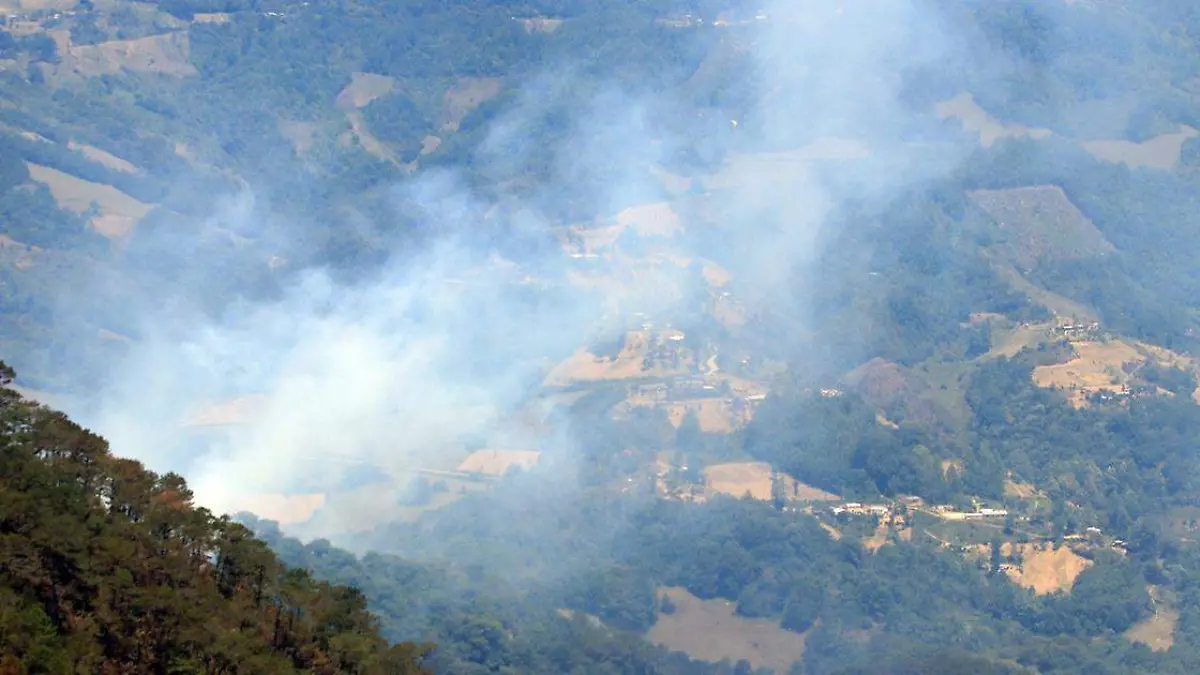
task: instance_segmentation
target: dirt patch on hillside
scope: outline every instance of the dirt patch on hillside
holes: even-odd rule
[[[524,469],[531,468],[539,462],[540,452],[529,450],[504,450],[486,449],[474,452],[465,459],[458,465],[457,470],[462,472],[479,473],[496,476],[502,476],[515,466]]]
[[[772,500],[773,476],[777,476],[783,481],[786,498],[804,501],[833,501],[840,498],[836,495],[803,483],[786,474],[774,472],[769,464],[762,462],[739,462],[713,465],[704,468],[705,482],[708,488],[716,492],[740,498],[748,494],[754,499]]]
[[[1039,262],[1048,261],[1087,259],[1105,255],[1115,250],[1090,220],[1072,203],[1059,186],[1036,186],[1001,190],[976,190],[967,193],[977,206],[991,217],[1008,240],[994,247],[1004,252],[1006,258],[1025,271],[1033,270]]]
[[[189,61],[190,48],[187,32],[174,32],[130,40],[109,41],[93,45],[72,45],[66,50],[61,67],[85,77],[93,77],[108,74],[117,74],[124,70],[140,73],[152,73],[180,77],[195,76],[199,73]]]
[[[1005,123],[993,117],[977,104],[972,94],[964,92],[949,100],[937,103],[935,108],[937,116],[942,119],[958,118],[964,131],[971,134],[978,134],[981,147],[989,148],[999,140],[1010,138],[1021,138],[1025,137],[1038,139],[1050,136],[1052,132],[1048,129],[1026,127],[1022,125]]]
[[[111,239],[124,239],[132,233],[138,221],[148,213],[153,207],[140,201],[113,187],[87,181],[51,168],[26,162],[31,178],[46,185],[61,208],[77,213],[87,213],[94,203],[98,211],[90,221],[97,232]]]
[[[1069,402],[1076,408],[1085,406],[1090,395],[1101,392],[1123,392],[1130,382],[1130,376],[1124,364],[1140,364],[1147,360],[1145,356],[1129,344],[1119,340],[1106,342],[1080,342],[1071,344],[1076,356],[1064,364],[1038,366],[1033,371],[1033,380],[1040,387],[1057,389],[1066,393]]]
[[[528,34],[537,33],[547,34],[552,33],[562,25],[563,20],[556,18],[520,18],[518,20]]]
[[[733,432],[736,426],[732,407],[726,400],[719,398],[708,398],[673,402],[662,405],[667,413],[668,419],[675,428],[679,428],[686,416],[691,413],[695,414],[701,430],[705,433],[727,434]]]
[[[1179,166],[1182,148],[1188,140],[1197,136],[1200,132],[1189,126],[1184,125],[1178,132],[1160,135],[1140,143],[1124,140],[1100,140],[1081,142],[1082,147],[1095,158],[1112,163],[1123,163],[1132,168],[1153,168],[1169,170]]]
[[[1011,358],[1027,347],[1033,347],[1047,339],[1052,323],[1019,325],[1009,329],[993,330],[991,348],[986,356],[994,358],[999,357]]]
[[[498,78],[467,77],[459,79],[455,85],[446,91],[443,97],[443,103],[445,107],[445,119],[442,125],[443,130],[450,131],[456,131],[463,118],[470,112],[486,101],[499,95],[502,90],[502,80]]]
[[[657,622],[647,634],[647,639],[671,650],[683,651],[694,659],[715,662],[725,659],[733,661],[745,659],[754,667],[770,668],[777,673],[786,673],[793,663],[802,660],[806,636],[782,629],[774,620],[752,619],[736,616],[734,603],[721,599],[701,600],[682,588],[663,588],[659,594],[669,597],[676,610],[670,614],[660,614]]]
[[[881,358],[875,358],[845,374],[844,379],[849,387],[861,396],[865,402],[875,407],[887,408],[904,399],[910,399],[923,393],[930,387],[899,364],[887,361]]]
[[[371,134],[360,111],[354,110],[346,112],[346,117],[350,125],[349,137],[354,138],[362,149],[369,154],[377,158],[401,167],[406,167],[410,170],[414,169],[415,165],[404,165],[390,148]]]
[[[1010,478],[1006,478],[1004,482],[1004,494],[1014,498],[1026,500],[1045,496],[1031,483],[1027,483],[1014,481]]]
[[[678,366],[670,367],[657,363],[647,368],[646,362],[654,345],[654,336],[647,330],[628,332],[623,345],[616,358],[599,357],[582,348],[552,369],[543,382],[543,386],[565,386],[572,383],[627,379],[640,377],[680,375],[687,372],[688,363],[681,360]]]
[[[68,149],[81,152],[89,160],[100,164],[110,169],[124,173],[135,174],[140,170],[130,162],[108,152],[90,145],[77,143],[72,140],[68,142]]]
[[[395,79],[388,76],[362,72],[353,72],[351,76],[351,82],[336,96],[336,106],[342,110],[352,110],[364,108],[373,101],[389,94],[395,89]]]
[[[1149,590],[1154,606],[1154,611],[1153,615],[1129,628],[1124,634],[1125,638],[1132,642],[1144,644],[1153,651],[1167,651],[1174,645],[1174,633],[1179,620],[1179,613],[1167,593],[1163,589],[1150,585]]]
[[[221,24],[228,23],[231,19],[233,15],[226,13],[198,13],[193,15],[193,23],[204,23]]]
[[[1008,569],[1007,574],[1016,584],[1032,589],[1038,596],[1061,591],[1069,591],[1080,574],[1092,565],[1092,561],[1084,558],[1065,546],[1055,549],[1045,544],[1021,544],[1015,546],[1022,559],[1021,566]],[[1014,544],[1007,543],[1002,546],[1001,554],[1011,556]]]

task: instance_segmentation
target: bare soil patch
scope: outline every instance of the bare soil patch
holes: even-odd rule
[[[1120,392],[1129,384],[1130,376],[1123,366],[1128,363],[1140,364],[1147,360],[1145,356],[1131,345],[1119,340],[1104,342],[1080,342],[1071,344],[1077,356],[1066,363],[1036,367],[1032,375],[1035,383],[1040,387],[1058,389],[1065,392],[1070,403],[1077,408],[1087,405],[1087,397],[1098,392]]]
[[[787,672],[791,664],[802,659],[805,641],[804,635],[785,630],[776,623],[765,619],[750,619],[736,616],[734,603],[721,599],[701,600],[682,588],[663,588],[659,593],[668,597],[676,607],[672,614],[660,614],[657,622],[646,635],[649,640],[673,650],[683,651],[695,659],[714,662],[724,659],[749,661],[752,666],[769,668],[778,673]]]
[[[1000,139],[1027,137],[1037,139],[1050,136],[1052,132],[1048,129],[1032,128],[1017,124],[1005,123],[993,117],[978,105],[971,93],[964,92],[949,100],[936,104],[936,113],[940,119],[958,118],[965,132],[979,135],[980,145],[988,149]]]
[[[1088,153],[1101,160],[1112,163],[1123,163],[1132,168],[1153,168],[1169,170],[1179,166],[1182,148],[1185,142],[1197,136],[1200,132],[1189,126],[1183,125],[1178,132],[1160,135],[1140,143],[1124,140],[1104,140],[1086,141],[1080,144]]]
[[[1079,555],[1064,545],[1056,549],[1046,544],[1021,544],[1015,546],[1022,559],[1021,565],[1008,570],[1007,574],[1015,583],[1033,590],[1038,596],[1061,591],[1069,591],[1080,574],[1094,563]],[[1002,546],[1002,554],[1010,555],[1015,545],[1007,543]]]
[[[70,71],[86,77],[92,77],[107,74],[117,74],[124,70],[142,73],[153,73],[181,77],[198,75],[198,71],[189,61],[190,48],[187,33],[180,31],[130,40],[109,41],[93,45],[71,45],[66,51],[62,66]]]
[[[91,225],[101,234],[111,239],[122,239],[129,236],[140,219],[153,208],[111,186],[90,182],[51,168],[26,162],[31,178],[46,185],[59,206],[76,213],[86,213],[94,203],[99,212],[91,220]]]
[[[716,288],[720,288],[726,286],[732,282],[733,278],[732,274],[727,270],[719,265],[710,261],[704,261],[701,263],[702,269],[702,274],[709,285]]]
[[[193,22],[198,23],[204,23],[221,24],[228,23],[231,19],[233,15],[226,13],[198,13],[193,15]]]
[[[1154,606],[1154,614],[1130,628],[1124,633],[1124,637],[1132,642],[1144,644],[1154,651],[1167,651],[1173,646],[1175,630],[1179,619],[1179,613],[1165,590],[1151,585],[1149,589]]]
[[[731,405],[726,400],[719,398],[709,398],[670,402],[664,405],[669,421],[674,427],[678,428],[689,413],[695,413],[701,432],[727,434],[734,432],[736,425],[734,415]]]
[[[522,25],[526,32],[531,34],[536,33],[540,33],[547,34],[552,33],[562,25],[563,20],[556,18],[521,18],[517,19]]]
[[[351,76],[351,82],[337,95],[336,104],[341,110],[352,110],[364,108],[373,101],[389,94],[394,90],[395,81],[393,77],[363,72],[353,72]]]
[[[457,470],[462,472],[479,473],[496,476],[502,476],[515,466],[527,469],[536,465],[540,457],[540,452],[531,450],[504,450],[486,449],[474,452],[465,459],[458,465]]]
[[[598,357],[582,348],[552,369],[544,381],[544,386],[563,386],[577,382],[616,380],[655,376],[660,377],[687,373],[687,362],[681,360],[678,367],[670,368],[657,364],[647,370],[645,363],[653,343],[653,336],[648,330],[629,331],[618,357],[613,359]]]
[[[130,162],[108,152],[90,145],[77,143],[72,140],[68,142],[68,149],[81,152],[88,159],[116,171],[132,174],[138,173],[138,168]]]
[[[774,472],[769,464],[762,462],[739,462],[713,465],[706,467],[704,473],[707,487],[716,492],[740,498],[748,494],[754,499],[765,500],[772,500],[772,476],[777,475],[783,480],[786,496],[791,499],[806,501],[833,501],[840,498],[836,495],[800,482],[786,474]]]
[[[622,230],[627,227],[633,227],[638,234],[644,236],[652,236],[669,237],[684,232],[679,216],[668,202],[655,202],[641,205],[632,206],[622,210],[614,218],[618,227]]]
[[[486,101],[499,95],[502,90],[502,80],[498,78],[465,77],[458,80],[455,85],[448,89],[442,98],[445,108],[445,119],[442,125],[443,130],[456,131],[463,118],[470,112]]]
[[[993,330],[992,335],[992,346],[986,356],[994,358],[999,357],[1011,358],[1027,347],[1033,347],[1046,339],[1052,323],[1019,325],[1010,329]]]

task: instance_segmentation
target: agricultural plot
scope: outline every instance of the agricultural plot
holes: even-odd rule
[[[734,603],[723,599],[701,600],[682,588],[662,588],[659,594],[668,597],[675,607],[672,613],[660,614],[656,623],[647,634],[647,640],[673,650],[682,651],[695,659],[714,662],[726,659],[733,661],[745,659],[753,666],[769,668],[778,673],[787,673],[791,664],[803,658],[805,635],[785,630],[773,621],[762,619],[749,619],[736,615]]]

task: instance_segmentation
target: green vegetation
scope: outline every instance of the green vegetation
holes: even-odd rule
[[[287,568],[244,527],[193,506],[187,485],[177,474],[154,475],[135,462],[110,456],[106,443],[60,414],[25,401],[9,388],[14,372],[0,362],[0,410],[3,441],[0,462],[0,671],[16,673],[104,672],[251,673],[420,673],[423,648],[407,643],[387,648],[359,590],[315,581],[302,571]]]

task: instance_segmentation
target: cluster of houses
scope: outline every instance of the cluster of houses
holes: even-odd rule
[[[886,520],[908,509],[923,510],[947,520],[976,520],[994,518],[1003,518],[1009,515],[1009,510],[1001,508],[979,507],[974,511],[967,512],[959,511],[948,505],[936,505],[925,507],[919,497],[905,497],[896,503],[876,504],[866,504],[855,502],[848,502],[830,507],[831,512],[836,516],[846,514],[857,516],[874,516],[882,520]]]
[[[1100,333],[1100,324],[1097,322],[1087,322],[1089,323],[1065,324],[1056,325],[1052,330],[1052,334],[1056,336],[1060,336],[1072,341],[1088,340],[1093,339]]]

